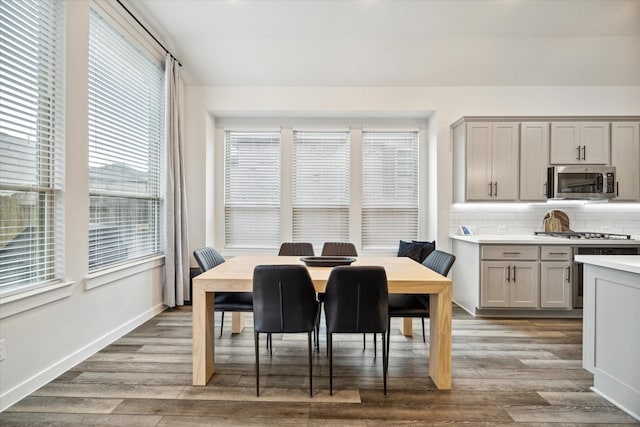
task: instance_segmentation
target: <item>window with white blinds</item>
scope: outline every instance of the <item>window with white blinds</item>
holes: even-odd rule
[[[417,239],[418,232],[418,132],[378,132],[364,131],[363,136],[363,189],[362,212],[362,249],[384,249],[397,248],[399,239]]]
[[[280,177],[281,173],[280,132],[265,132],[225,131],[225,248],[274,248],[280,245]]]
[[[294,131],[293,138],[293,240],[311,242],[318,248],[326,241],[349,241],[349,132],[326,132]]]
[[[90,180],[89,271],[95,271],[132,260],[160,253],[161,158],[164,124],[164,63],[152,58],[126,38],[96,12],[92,10],[90,20],[89,53],[89,172]]]
[[[63,230],[64,215],[61,197],[64,176],[64,37],[65,1],[52,1],[1,0],[0,8],[0,289],[5,290],[49,281],[62,277]]]

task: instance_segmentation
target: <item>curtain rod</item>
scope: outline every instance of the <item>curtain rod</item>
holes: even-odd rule
[[[181,62],[153,35],[145,26],[120,0],[116,0],[119,5],[123,8],[150,37],[168,54],[175,60],[177,61],[179,66],[182,67]]]

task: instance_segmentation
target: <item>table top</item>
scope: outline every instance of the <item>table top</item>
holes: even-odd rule
[[[439,293],[445,288],[451,286],[451,280],[420,264],[409,258],[403,257],[356,257],[356,261],[351,266],[384,266],[387,276],[389,293]],[[272,265],[305,264],[296,256],[238,256],[232,258],[212,269],[205,272],[194,278],[194,290],[238,292],[251,291],[252,287],[253,271],[256,265]],[[307,267],[317,292],[323,292],[331,270],[331,267]]]

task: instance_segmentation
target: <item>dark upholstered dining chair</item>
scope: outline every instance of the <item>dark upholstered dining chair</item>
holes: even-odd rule
[[[233,312],[253,312],[253,298],[251,292],[215,292],[215,311],[221,312],[221,321],[220,334],[222,337],[224,322],[224,315],[226,311]],[[196,249],[193,254],[200,269],[201,273],[215,267],[220,264],[226,261],[219,252],[212,247],[204,247],[206,248]]]
[[[312,395],[312,355],[311,334],[315,327],[318,314],[319,304],[317,300],[314,286],[307,269],[301,265],[261,265],[255,267],[253,277],[254,333],[256,369],[256,395],[259,396],[259,333],[298,333],[307,332],[308,338],[309,388],[310,397]]]
[[[285,242],[281,244],[279,251],[278,256],[313,256],[315,255],[312,243],[304,242]]]
[[[426,342],[424,319],[429,317],[429,294],[391,294],[389,297],[389,322],[392,317],[400,318],[411,317],[420,317],[422,324],[423,342]],[[446,277],[448,274],[456,258],[454,255],[440,250],[433,250],[423,262],[422,265]],[[390,339],[390,332],[387,337],[387,352]]]
[[[356,248],[354,244],[349,242],[325,242],[323,246],[322,252],[322,256],[358,256]]]
[[[332,269],[327,282],[324,305],[325,309],[329,363],[330,392],[332,396],[333,384],[333,333],[382,333],[384,395],[387,396],[387,374],[388,362],[385,338],[388,327],[388,288],[386,274],[383,267],[369,266],[339,266]]]

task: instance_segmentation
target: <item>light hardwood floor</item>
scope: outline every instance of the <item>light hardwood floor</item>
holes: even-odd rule
[[[0,425],[116,425],[120,426],[291,425],[299,426],[442,425],[446,424],[543,426],[639,424],[634,419],[590,391],[592,376],[581,368],[581,320],[568,319],[476,319],[454,306],[453,333],[453,391],[437,391],[427,374],[428,340],[423,344],[419,321],[414,321],[414,338],[403,337],[395,327],[392,334],[389,370],[389,396],[385,399],[382,393],[381,353],[374,359],[371,335],[363,352],[361,335],[339,335],[334,340],[334,396],[328,396],[328,365],[323,334],[320,355],[314,355],[314,397],[308,398],[306,335],[274,335],[274,352],[271,358],[261,345],[261,397],[255,397],[254,351],[252,328],[233,336],[227,328],[222,339],[216,339],[216,374],[206,387],[191,387],[191,313],[189,306],[162,313],[0,414]]]

